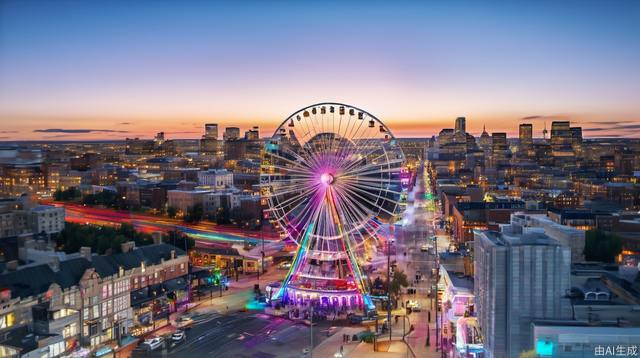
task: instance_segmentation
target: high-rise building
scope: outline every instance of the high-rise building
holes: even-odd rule
[[[259,140],[259,127],[257,126],[255,126],[251,129],[246,131],[245,134],[245,139],[248,140]]]
[[[464,117],[457,117],[455,121],[455,132],[458,133],[458,132],[462,133],[466,133],[466,118]]]
[[[486,126],[483,126],[483,131],[478,142],[479,147],[485,152],[487,153],[490,151],[491,147],[491,137],[486,130]]]
[[[582,154],[582,144],[583,140],[582,133],[582,128],[580,127],[570,127],[572,143],[571,143],[573,150],[577,156]]]
[[[218,125],[214,123],[205,124],[205,132],[200,142],[200,151],[204,153],[213,154],[221,154],[222,147],[218,140]]]
[[[237,140],[240,138],[240,129],[237,127],[226,127],[223,136],[224,141]]]
[[[487,231],[474,230],[474,292],[477,305],[478,317],[482,331],[487,358],[502,357],[517,357],[522,352],[532,348],[532,322],[541,319],[565,319],[570,317],[569,302],[564,297],[570,288],[571,250],[540,232],[530,232],[518,235]]]
[[[522,148],[526,148],[528,149],[532,147],[533,143],[533,128],[532,124],[522,123],[524,124],[520,124],[519,129],[519,139],[520,143],[519,143]]]
[[[492,141],[491,162],[493,167],[506,162],[509,150],[509,146],[506,133],[502,132],[497,133],[492,133]]]
[[[552,153],[554,157],[573,156],[572,143],[572,133],[569,121],[553,121],[551,129],[551,139]]]
[[[218,139],[218,125],[214,123],[209,123],[205,124],[205,131],[204,138],[209,139]]]

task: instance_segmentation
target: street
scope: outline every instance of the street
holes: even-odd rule
[[[301,324],[295,324],[288,320],[248,311],[250,312],[236,312],[228,314],[216,313],[210,313],[194,316],[194,325],[186,331],[187,337],[186,341],[178,344],[172,348],[159,348],[150,352],[146,352],[140,349],[135,352],[134,357],[160,357],[164,356],[189,357],[253,357],[257,358],[280,357],[304,357],[304,349],[309,347],[310,332],[308,326]],[[314,345],[322,341],[328,335],[319,328],[314,327]]]
[[[440,356],[435,350],[436,341],[435,322],[435,302],[437,275],[433,275],[433,269],[437,269],[436,252],[443,252],[448,248],[449,244],[446,236],[439,235],[436,243],[430,239],[436,234],[434,221],[438,208],[433,202],[427,175],[424,168],[420,168],[417,173],[415,185],[409,195],[407,207],[403,215],[402,228],[397,236],[397,252],[396,256],[398,267],[406,273],[412,287],[416,290],[416,294],[404,294],[403,302],[410,300],[417,301],[420,308],[420,312],[413,312],[409,317],[410,324],[414,325],[415,331],[405,339],[414,349],[418,356]]]

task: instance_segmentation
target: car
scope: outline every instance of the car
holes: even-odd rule
[[[193,319],[190,317],[186,317],[182,316],[184,317],[179,317],[175,322],[175,326],[180,329],[185,329],[190,328],[193,323]]]
[[[414,312],[419,312],[421,309],[419,302],[415,300],[410,300],[408,304],[407,305],[408,308],[412,308],[410,309]]]
[[[286,270],[290,269],[291,265],[291,262],[284,262],[278,265],[278,269],[285,270]]]
[[[143,343],[143,345],[147,346],[150,350],[154,350],[162,346],[165,340],[161,337],[151,337],[146,339]]]
[[[186,341],[186,335],[185,331],[181,330],[176,330],[171,336],[171,340],[173,344],[177,344]]]
[[[374,321],[378,318],[377,315],[367,316],[352,314],[348,315],[348,317],[351,324],[358,324],[367,322]]]
[[[430,247],[429,246],[428,244],[425,244],[421,246],[420,251],[423,252],[428,252]]]

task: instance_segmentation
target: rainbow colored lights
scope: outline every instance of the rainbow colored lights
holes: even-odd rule
[[[265,157],[261,170],[261,180],[264,198],[269,204],[269,216],[286,234],[286,238],[299,245],[292,264],[283,283],[273,298],[292,304],[348,307],[352,309],[372,308],[372,302],[368,295],[367,281],[359,265],[358,257],[366,252],[375,252],[380,232],[389,223],[395,220],[403,188],[400,175],[404,161],[404,156],[397,142],[385,125],[371,114],[355,107],[337,103],[322,103],[301,109],[283,121],[265,147]]]

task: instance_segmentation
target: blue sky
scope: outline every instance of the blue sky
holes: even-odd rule
[[[428,135],[452,123],[456,116],[465,115],[471,131],[479,132],[485,123],[489,130],[515,132],[522,117],[536,116],[533,130],[540,132],[543,121],[567,118],[591,130],[586,135],[639,136],[635,129],[623,127],[640,123],[640,1],[433,2],[263,2],[148,1],[126,2],[4,1],[0,7],[0,139],[111,138],[149,135],[163,129],[175,137],[197,137],[205,121],[246,127],[257,124],[269,131],[294,109],[323,100],[341,101],[362,107],[382,118],[398,135],[418,133]],[[69,129],[96,130],[69,134]],[[64,129],[59,133],[42,129]]]

